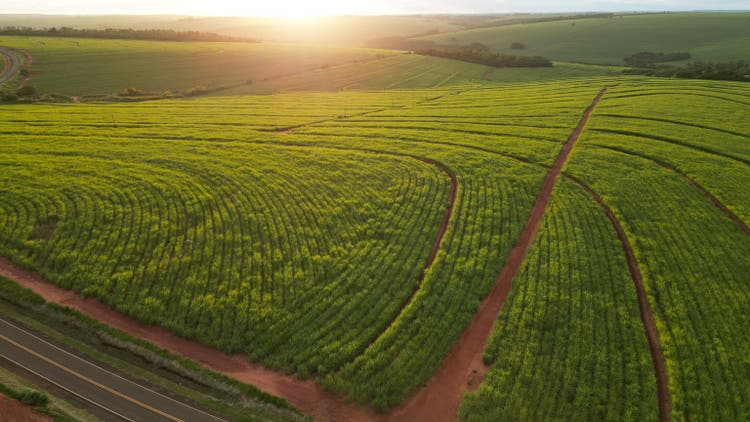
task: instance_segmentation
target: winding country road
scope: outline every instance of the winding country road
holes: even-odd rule
[[[22,67],[22,63],[19,57],[11,51],[5,47],[0,47],[0,53],[3,57],[4,65],[0,74],[0,84],[4,83],[15,76],[20,71]]]
[[[0,319],[0,356],[18,366],[30,372],[121,419],[135,421],[195,421],[218,422],[223,420],[165,396],[101,368],[94,364],[69,353],[46,341],[3,319]]]

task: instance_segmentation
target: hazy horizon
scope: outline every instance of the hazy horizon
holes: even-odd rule
[[[86,15],[154,15],[248,17],[292,16],[301,17],[351,15],[463,14],[546,13],[601,12],[717,11],[750,10],[750,0],[730,0],[718,5],[713,2],[698,0],[657,0],[653,1],[631,0],[614,0],[572,1],[560,6],[559,2],[547,0],[518,1],[512,0],[467,0],[459,3],[453,0],[388,0],[384,1],[370,0],[341,1],[337,0],[322,0],[314,3],[298,0],[280,0],[270,3],[238,3],[226,0],[218,0],[209,3],[193,1],[187,2],[172,0],[157,2],[142,0],[135,0],[125,3],[108,0],[80,0],[62,1],[40,0],[31,5],[26,1],[12,0],[0,7],[0,14]]]

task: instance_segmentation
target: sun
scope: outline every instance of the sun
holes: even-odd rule
[[[230,15],[258,16],[271,17],[278,17],[297,20],[311,19],[335,13],[335,8],[331,8],[333,2],[297,0],[273,0],[266,2],[252,2],[236,4],[228,11]]]

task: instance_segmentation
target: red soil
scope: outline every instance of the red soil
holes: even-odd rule
[[[33,57],[28,51],[24,50],[22,51],[26,58],[26,62],[24,64],[24,68],[29,68],[33,63]],[[18,89],[23,88],[31,77],[32,77],[32,74],[29,74],[23,78],[20,82],[17,88]]]
[[[79,295],[52,285],[37,275],[21,269],[6,259],[0,257],[0,274],[34,291],[48,301],[68,306],[113,327],[150,342],[171,352],[201,363],[204,367],[253,385],[268,393],[282,397],[307,414],[319,420],[354,421],[386,420],[433,421],[454,421],[463,393],[479,384],[487,370],[482,361],[482,354],[503,303],[510,290],[512,280],[523,260],[537,231],[557,178],[591,113],[606,91],[606,87],[599,94],[584,115],[547,175],[539,195],[516,246],[512,249],[505,265],[496,279],[494,287],[449,355],[428,384],[399,407],[385,415],[377,415],[370,411],[324,391],[311,381],[302,381],[250,363],[244,355],[228,355],[196,342],[176,337],[162,328],[146,325],[110,309],[95,299],[86,299]],[[451,205],[447,211],[435,244],[440,243],[452,210],[457,185],[454,176],[448,171],[452,181]],[[428,266],[434,258],[432,251]]]
[[[200,363],[206,368],[226,375],[254,386],[267,393],[282,397],[305,413],[320,421],[363,421],[376,419],[376,415],[370,411],[349,403],[326,392],[312,381],[302,381],[260,366],[251,364],[245,355],[229,355],[193,341],[177,337],[164,329],[144,324],[115,311],[93,298],[87,299],[73,292],[55,286],[33,273],[24,270],[4,258],[0,258],[0,275],[15,281],[21,285],[32,290],[48,301],[67,306],[119,330],[152,343],[173,353]]]
[[[425,270],[432,266],[438,252],[444,236],[447,231],[454,208],[457,195],[458,183],[456,176],[448,167],[441,163],[436,161],[414,156],[414,158],[437,167],[447,174],[451,180],[451,189],[448,206],[445,211],[441,226],[425,265]]]
[[[29,51],[24,50],[22,51],[26,58],[26,61],[24,66],[27,67],[31,66],[33,63],[33,58]]]
[[[378,415],[367,409],[348,402],[344,399],[326,392],[312,381],[302,381],[249,362],[244,355],[231,356],[196,342],[177,337],[162,328],[146,325],[115,311],[93,298],[87,299],[71,291],[54,286],[36,274],[22,269],[5,258],[0,257],[0,275],[15,281],[42,296],[45,300],[70,307],[110,326],[152,343],[171,352],[201,363],[207,368],[255,386],[265,392],[285,398],[289,402],[317,420],[362,421],[388,419],[388,415]],[[432,265],[448,227],[454,208],[457,194],[458,182],[454,173],[442,163],[421,157],[402,154],[389,154],[409,157],[436,166],[451,178],[451,191],[440,229],[437,235],[425,265],[425,271]],[[405,307],[413,298],[416,290],[406,302]]]
[[[428,384],[393,412],[393,419],[407,421],[455,421],[462,396],[468,391],[475,389],[484,377],[487,369],[482,360],[484,350],[503,304],[511,288],[511,282],[521,265],[533,240],[550,199],[553,188],[571,151],[585,126],[591,113],[606,92],[604,87],[587,109],[575,130],[561,151],[553,166],[546,175],[541,191],[533,207],[525,227],[496,280],[492,291],[481,303],[478,311],[449,355]]]
[[[27,406],[16,400],[7,396],[0,394],[0,422],[17,422],[21,421],[30,422],[47,422],[53,420],[49,417],[35,412],[31,407]]]
[[[23,78],[20,82],[17,88],[18,89],[20,89],[24,87],[30,78],[31,78],[32,74],[29,74]]]
[[[622,227],[613,212],[597,193],[574,177],[567,176],[589,193],[599,204],[605,212],[615,230],[623,248],[631,275],[635,285],[638,300],[640,315],[645,328],[654,367],[657,384],[657,395],[659,411],[659,421],[664,422],[669,421],[671,408],[665,359],[660,346],[658,331],[648,303],[642,277],[631,245]]]
[[[606,147],[606,148],[625,154],[642,158],[649,160],[666,169],[678,174],[684,178],[693,186],[704,194],[712,203],[716,207],[738,226],[746,235],[750,236],[750,227],[738,216],[733,212],[723,203],[707,189],[683,171],[669,164],[646,155],[633,152],[618,148],[610,147]]]

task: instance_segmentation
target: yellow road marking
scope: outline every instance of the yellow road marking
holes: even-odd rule
[[[176,422],[184,422],[184,421],[137,400],[110,388],[99,383],[46,357],[5,336],[0,333],[0,339],[1,339],[23,350],[28,353],[53,365],[69,373],[74,376],[83,380],[95,386],[143,408]]]

